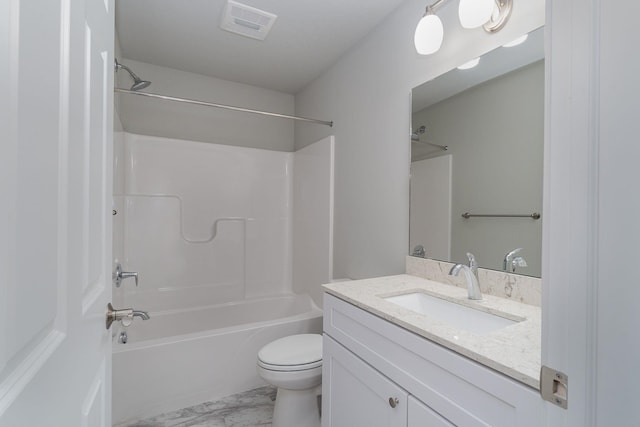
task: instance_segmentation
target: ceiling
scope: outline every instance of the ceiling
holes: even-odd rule
[[[237,0],[241,3],[279,15],[266,40],[259,41],[224,31],[219,27],[226,0],[116,0],[116,29],[120,43],[123,57],[156,65],[210,76],[293,94],[305,87],[334,63],[405,0]]]

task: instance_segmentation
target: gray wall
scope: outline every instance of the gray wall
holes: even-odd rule
[[[335,212],[334,277],[362,278],[404,272],[404,255],[408,249],[409,207],[409,168],[410,158],[409,135],[411,123],[410,94],[411,88],[544,24],[544,0],[519,0],[510,21],[498,34],[487,34],[482,29],[463,30],[457,21],[457,2],[448,2],[437,12],[444,22],[445,38],[441,50],[432,56],[419,56],[413,45],[413,32],[426,7],[424,0],[408,0],[338,62],[296,96],[296,114],[335,121],[334,128],[305,124],[296,124],[295,134],[296,148],[300,148],[331,134],[335,134]]]
[[[466,252],[474,253],[482,267],[501,270],[504,255],[512,249],[523,247],[522,256],[527,260],[528,266],[517,271],[523,274],[541,276],[541,222],[529,219],[511,218],[488,219],[482,218],[462,219],[461,214],[468,211],[474,213],[523,213],[541,212],[542,205],[544,119],[544,60],[530,65],[479,85],[438,103],[413,115],[413,127],[426,126],[427,132],[423,138],[449,147],[448,151],[440,153],[453,155],[451,261],[460,262],[466,260]]]
[[[119,116],[125,131],[138,134],[281,151],[294,151],[294,125],[291,120],[269,117],[246,113],[160,100],[150,99],[128,94],[116,94]],[[294,114],[294,99],[292,95],[248,85],[140,62],[125,58],[118,58],[121,62],[129,67],[141,78],[153,82],[145,91],[169,96],[189,98],[209,102],[286,114]],[[119,71],[117,75],[119,86],[128,89],[132,81],[125,71]]]

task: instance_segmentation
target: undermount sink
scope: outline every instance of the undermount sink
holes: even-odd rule
[[[518,321],[509,319],[483,311],[466,306],[421,292],[413,292],[400,295],[387,297],[383,297],[384,300],[418,313],[446,323],[456,328],[480,335],[484,335],[517,323]]]

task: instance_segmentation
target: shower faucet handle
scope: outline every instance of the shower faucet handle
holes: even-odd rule
[[[135,285],[138,286],[138,272],[124,272],[121,266],[118,262],[114,271],[112,274],[112,280],[114,285],[118,288],[120,287],[122,280],[133,277],[135,280]]]

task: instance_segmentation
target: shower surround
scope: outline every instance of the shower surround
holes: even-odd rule
[[[293,285],[293,233],[298,221],[294,221],[293,189],[302,181],[304,188],[329,187],[332,181],[326,179],[332,169],[332,137],[304,149],[305,159],[294,184],[294,162],[298,154],[120,133],[115,140],[114,225],[114,258],[125,270],[139,272],[139,287],[126,279],[114,293],[114,305],[148,311],[152,319],[144,322],[137,321],[125,330],[119,325],[114,329],[113,382],[114,423],[133,420],[239,392],[263,385],[255,372],[255,357],[260,347],[271,340],[294,333],[321,332],[321,312],[308,295],[313,290]],[[330,215],[331,201],[327,200],[318,211],[302,211],[304,225]],[[326,276],[315,279],[318,285],[329,280],[331,251],[327,246],[324,258]],[[116,342],[122,331],[128,334],[128,343]],[[317,230],[322,235],[330,235],[332,230]],[[314,167],[308,168],[310,152]]]
[[[117,152],[115,195],[116,210],[124,215],[117,215],[117,228],[123,231],[122,247],[114,247],[114,258],[122,263],[125,270],[139,272],[140,282],[138,289],[125,282],[122,289],[130,302],[145,309],[154,310],[223,302],[242,298],[291,292],[292,212],[291,195],[292,191],[293,153],[253,149],[129,134],[125,133],[122,149]]]

